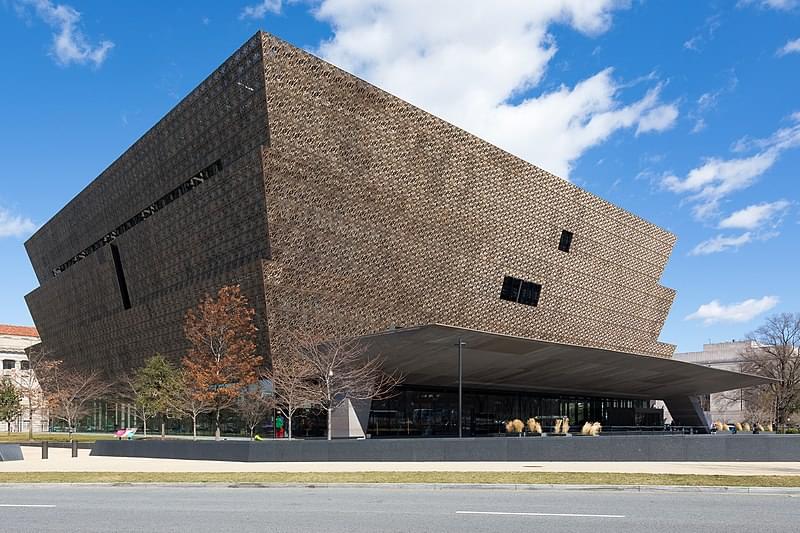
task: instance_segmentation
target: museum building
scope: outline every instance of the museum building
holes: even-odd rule
[[[650,400],[663,399],[679,425],[706,427],[696,396],[761,383],[762,378],[670,360],[675,346],[658,341],[675,293],[659,283],[676,236],[269,34],[258,32],[25,243],[40,286],[25,297],[44,344],[68,364],[101,369],[113,376],[134,368],[157,351],[177,361],[187,351],[182,326],[186,311],[223,285],[238,283],[256,311],[259,350],[267,356],[285,348],[294,330],[307,330],[330,336],[358,336],[406,379],[397,396],[355,409],[347,435],[439,435],[457,433],[457,351],[462,347],[464,404],[461,426],[468,434],[493,433],[506,418],[536,416],[545,421],[568,415],[575,425],[591,419],[615,426],[660,425],[660,413],[650,409]]]

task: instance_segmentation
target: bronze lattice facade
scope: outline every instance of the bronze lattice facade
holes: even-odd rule
[[[280,350],[293,328],[316,329],[333,335],[366,335],[394,328],[436,323],[573,345],[668,357],[675,347],[657,341],[675,293],[658,282],[676,239],[673,235],[597,197],[268,34],[258,33],[25,243],[41,286],[26,297],[44,344],[66,360],[115,372],[134,367],[156,351],[177,359],[185,351],[182,329],[184,311],[224,284],[240,283],[257,312],[262,351]],[[537,306],[499,298],[506,276],[529,281],[539,287]],[[573,234],[568,253],[559,249],[564,230]]]

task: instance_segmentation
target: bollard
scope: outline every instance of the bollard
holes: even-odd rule
[[[78,455],[78,443],[75,439],[71,442],[72,452],[72,457],[77,459]]]
[[[42,441],[41,445],[42,459],[48,459],[48,441]]]

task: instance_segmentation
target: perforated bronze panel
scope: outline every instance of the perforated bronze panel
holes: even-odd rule
[[[25,243],[41,285],[25,298],[47,348],[71,364],[107,370],[114,378],[158,351],[177,360],[186,352],[183,327],[184,313],[205,295],[228,283],[240,283],[252,304],[263,310],[264,300],[261,260],[269,256],[260,147],[268,141],[261,42],[257,35],[241,48]],[[217,160],[222,161],[221,171],[115,239],[131,300],[131,309],[124,309],[109,245],[97,250],[54,277],[52,270]],[[262,323],[260,343],[264,351],[268,347],[266,330]]]
[[[271,145],[263,154],[272,259],[263,263],[272,348],[277,350],[290,329],[309,328],[358,335],[400,326],[440,323],[550,341],[668,357],[675,348],[657,340],[675,293],[657,284],[675,240],[674,236],[387,93],[265,33],[263,37]],[[542,284],[541,300],[536,308],[498,299],[505,274]],[[570,253],[557,250],[562,229],[575,233]]]
[[[280,349],[294,328],[346,335],[362,335],[395,327],[437,323],[555,342],[669,357],[674,348],[657,340],[675,293],[658,282],[675,240],[674,236],[369,84],[271,36],[258,33],[25,243],[41,285],[26,298],[45,346],[72,363],[121,373],[157,351],[178,360],[186,348],[182,330],[184,311],[224,284],[240,282],[257,312],[261,351]],[[96,250],[54,278],[53,270],[217,159],[222,161],[222,171],[116,238],[132,307],[124,310],[108,246]],[[523,305],[498,298],[506,274],[542,285],[538,306]],[[563,229],[575,233],[569,254],[557,250]]]

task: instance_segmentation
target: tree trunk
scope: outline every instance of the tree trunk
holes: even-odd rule
[[[288,433],[288,439],[291,440],[292,438],[292,417],[287,415],[286,419],[286,423],[288,426],[288,430],[287,435]]]
[[[217,409],[215,413],[215,423],[216,427],[215,432],[215,440],[219,441],[221,436],[220,427],[220,409]]]
[[[327,412],[327,440],[332,440],[332,409],[328,409]]]
[[[193,440],[196,440],[197,438],[197,416],[196,414],[192,416],[193,424]]]
[[[147,435],[147,430],[146,419],[146,415],[143,415],[143,435],[146,439]]]
[[[29,434],[28,439],[29,441],[33,441],[33,412],[32,399],[30,394],[28,398],[29,416],[30,421],[29,426]]]
[[[165,423],[164,418],[162,418],[161,423],[161,439],[164,440],[165,438]]]

